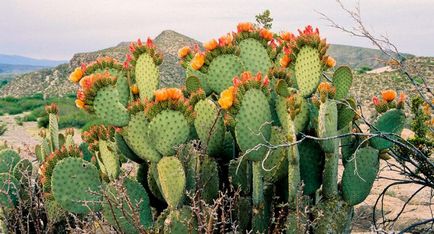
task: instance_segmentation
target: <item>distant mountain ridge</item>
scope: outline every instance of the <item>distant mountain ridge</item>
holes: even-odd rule
[[[100,56],[111,56],[123,62],[128,49],[129,42],[121,42],[116,46],[92,52],[76,53],[68,64],[62,64],[57,67],[20,75],[5,86],[0,89],[0,96],[24,96],[33,94],[37,92],[41,92],[48,96],[52,96],[57,95],[61,96],[76,91],[76,86],[68,81],[68,76],[72,69],[83,63],[87,63],[93,61]],[[192,46],[198,43],[201,47],[201,42],[171,30],[165,30],[154,39],[157,48],[163,53],[164,57],[163,62],[160,67],[161,81],[161,86],[176,86],[183,83],[185,76],[183,68],[178,64],[177,51],[184,46]],[[348,65],[354,69],[365,67],[376,68],[384,66],[383,61],[387,59],[379,50],[343,45],[331,45],[328,53],[338,61],[338,65]]]
[[[12,55],[0,54],[0,64],[17,65],[24,65],[40,67],[53,67],[67,62],[68,61],[60,60],[38,59],[27,57],[16,55]]]

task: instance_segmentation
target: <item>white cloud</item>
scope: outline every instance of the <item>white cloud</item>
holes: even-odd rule
[[[171,29],[200,40],[207,40],[235,29],[238,21],[254,21],[254,15],[266,9],[270,9],[274,20],[274,31],[287,30],[293,31],[307,24],[318,25],[323,36],[327,37],[330,43],[370,46],[369,42],[351,37],[335,29],[328,27],[326,22],[321,20],[316,10],[323,12],[344,24],[348,23],[348,18],[334,0],[270,0],[266,1],[254,0],[221,0],[217,1],[191,0],[184,1],[178,0],[163,1],[151,0],[0,0],[0,53],[17,54],[43,58],[68,59],[76,52],[100,49],[114,45],[121,41],[133,40],[139,37],[155,36],[164,29]],[[434,36],[434,0],[383,0],[362,0],[361,5],[362,15],[367,25],[376,31],[388,35],[392,41],[396,43],[402,51],[420,55],[434,55],[432,43]],[[354,0],[345,0],[345,4],[354,5]]]

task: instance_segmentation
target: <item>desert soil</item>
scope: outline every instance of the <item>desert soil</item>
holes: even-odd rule
[[[0,121],[8,123],[8,129],[0,138],[0,142],[6,141],[11,146],[15,149],[19,149],[22,156],[35,161],[34,150],[35,145],[38,144],[40,139],[38,135],[39,130],[35,122],[26,122],[21,126],[15,123],[15,116],[5,115],[7,116],[0,116]],[[399,231],[411,224],[419,221],[431,218],[433,216],[434,204],[432,200],[434,192],[428,189],[423,189],[417,196],[413,197],[395,224],[387,227],[388,232],[395,230]],[[385,179],[378,179],[374,184],[371,193],[364,202],[356,206],[355,211],[355,215],[353,225],[353,233],[372,233],[372,221],[373,207],[379,195],[387,185],[393,183],[389,180]],[[402,186],[395,186],[388,191],[384,199],[384,213],[388,219],[392,219],[398,214],[405,203],[420,186],[418,185],[404,185]],[[402,179],[403,176],[388,169],[386,162],[382,161],[381,167],[382,169],[379,176],[394,179]],[[77,143],[80,141],[80,135],[77,129],[74,137]],[[411,134],[411,131],[407,130],[405,132],[406,135]],[[343,166],[340,164],[340,172],[343,172]],[[377,208],[377,217],[378,215],[380,210]]]

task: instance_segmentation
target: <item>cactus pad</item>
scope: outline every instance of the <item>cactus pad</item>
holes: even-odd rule
[[[219,181],[218,166],[216,162],[213,158],[207,157],[206,156],[200,167],[199,178],[199,188],[202,189],[201,192],[201,198],[206,202],[212,205],[213,199],[217,198],[217,197],[219,193]]]
[[[127,110],[119,101],[119,96],[118,92],[115,87],[111,86],[105,86],[99,90],[96,96],[94,101],[94,105],[95,111],[98,117],[106,122],[111,125],[118,126],[124,126],[128,124],[129,120],[129,116]]]
[[[183,198],[186,184],[186,178],[183,166],[179,159],[173,156],[171,157],[164,157],[159,161],[157,166],[159,181],[161,186],[161,190],[164,197],[166,201],[171,208],[176,208],[180,203]]]
[[[131,116],[131,119],[127,127],[124,128],[124,138],[133,151],[143,160],[148,160],[153,162],[157,162],[162,157],[153,146],[152,146],[148,137],[148,121],[143,113],[139,112]]]
[[[337,100],[341,100],[346,98],[349,92],[350,86],[351,88],[353,78],[351,69],[349,67],[345,66],[340,66],[334,73],[332,82],[334,87],[336,87],[336,93],[334,98]]]
[[[374,134],[378,133],[382,133],[389,134],[391,133],[399,135],[402,131],[406,120],[404,112],[400,110],[396,109],[392,109],[383,114],[374,122],[373,127],[371,127],[370,132]],[[394,143],[386,139],[382,139],[381,137],[375,137],[370,140],[371,146],[379,150],[390,148]],[[387,135],[387,137],[392,139],[396,139],[396,136]]]
[[[216,155],[217,157],[218,154],[224,139],[225,130],[223,121],[222,116],[219,112],[217,106],[210,100],[206,99],[198,102],[195,107],[195,111],[197,114],[196,118],[194,122],[195,128],[199,137],[204,145],[206,145],[208,154],[212,156]]]
[[[353,119],[356,113],[355,112],[356,105],[354,100],[353,99],[349,99],[345,100],[345,103],[339,103],[337,107],[338,109],[338,130],[340,130],[346,127]]]
[[[15,151],[11,149],[4,149],[0,151],[0,173],[12,173],[15,166],[20,160],[20,158],[19,154]]]
[[[139,233],[138,227],[136,227],[133,216],[138,215],[138,219],[143,228],[147,229],[152,226],[152,218],[148,195],[143,187],[136,181],[126,177],[121,188],[111,185],[108,186],[106,190],[107,196],[104,200],[102,205],[104,218],[106,218],[108,222],[115,227],[120,229],[119,231],[126,233]]]
[[[197,77],[199,82],[200,87],[204,90],[207,95],[209,95],[212,91],[209,86],[208,78],[207,74],[203,73],[198,70],[195,70],[190,67],[192,66],[190,66],[186,69],[186,73],[187,77],[193,77]],[[189,86],[191,87],[189,84],[188,78],[186,80],[186,85],[187,91],[191,92]]]
[[[321,103],[319,111],[318,122],[318,137],[323,138],[332,137],[337,135],[337,123],[338,119],[337,112],[337,106],[335,100],[326,100],[326,103]],[[337,140],[335,139],[330,140],[321,140],[320,143],[323,150],[327,153],[334,153]]]
[[[99,164],[98,164],[102,172],[107,175],[110,180],[111,181],[112,181],[118,178],[120,171],[120,163],[119,158],[115,151],[116,149],[112,147],[110,147],[110,143],[106,141],[100,139],[99,144],[99,155],[98,160]]]
[[[271,137],[271,114],[268,100],[262,91],[255,89],[250,89],[244,95],[240,110],[236,117],[236,122],[235,133],[238,145],[243,152],[253,148],[259,144],[263,143]],[[252,151],[246,155],[248,159],[257,161],[262,159],[266,152],[266,147],[261,147],[260,149]]]
[[[300,169],[301,179],[304,184],[303,190],[304,194],[309,195],[314,194],[320,187],[322,183],[322,175],[324,164],[324,155],[319,144],[313,140],[306,139],[298,145],[299,152],[300,158]]]
[[[269,69],[272,65],[272,63],[267,51],[261,43],[255,39],[251,38],[243,39],[239,44],[240,50],[240,57],[242,61],[245,66],[245,70],[249,71],[253,74],[260,72],[263,74],[267,74]]]
[[[170,110],[164,110],[154,118],[153,118],[149,125],[148,132],[149,130],[149,138],[157,150],[163,155],[171,155],[175,154],[175,148],[181,144],[186,142],[189,136],[190,132],[190,127],[187,120],[181,112]]]
[[[251,183],[250,185],[251,176],[248,174],[251,174],[249,166],[247,160],[236,159],[232,159],[229,163],[229,171],[228,169],[229,180],[233,186],[237,189],[239,187],[242,193],[245,194],[249,194],[251,189]],[[238,172],[237,170],[238,167]]]
[[[282,178],[286,174],[288,165],[287,160],[287,151],[285,147],[280,147],[273,150],[271,154],[269,155],[267,159],[263,164],[266,170],[263,172],[264,176],[264,181],[270,183],[274,183]],[[287,140],[286,135],[282,129],[277,127],[273,127],[271,133],[270,144],[275,145],[284,144]]]
[[[322,69],[322,64],[320,60],[320,55],[317,49],[309,46],[305,46],[300,49],[295,62],[295,74],[297,83],[300,93],[303,97],[307,97],[311,95],[316,89],[320,81]]]
[[[32,163],[27,159],[21,159],[15,166],[13,172],[14,177],[19,181],[22,185],[27,184],[30,182],[31,177],[33,169]]]
[[[52,186],[52,191],[55,199],[64,209],[77,214],[87,214],[90,210],[97,211],[101,208],[100,201],[102,197],[96,194],[100,192],[101,183],[99,179],[99,173],[96,167],[92,164],[84,160],[77,158],[66,158],[59,162],[54,169],[51,180]]]
[[[200,89],[201,87],[201,83],[198,77],[194,76],[190,76],[186,78],[186,90],[190,93],[194,92]]]
[[[244,67],[239,57],[231,54],[224,54],[212,60],[212,61],[209,67],[208,74],[208,83],[211,89],[215,92],[219,93],[227,88],[232,85],[232,81],[233,77],[237,76],[244,71]]]
[[[12,208],[18,204],[19,198],[19,181],[9,173],[0,173],[0,206],[3,207],[8,208]]]
[[[186,206],[185,206],[180,209],[176,210],[171,210],[169,214],[166,218],[164,222],[164,233],[179,234],[189,233],[192,234],[198,233],[197,228],[198,226],[197,221],[190,207]]]
[[[142,53],[137,60],[135,67],[135,76],[137,85],[139,89],[140,95],[141,100],[147,99],[151,99],[155,90],[158,88],[159,82],[159,72],[158,68],[154,62],[153,58],[147,53]]]
[[[345,167],[342,179],[342,187],[343,197],[346,202],[350,205],[356,205],[364,201],[369,194],[376,177],[379,170],[379,161],[378,150],[371,147],[365,147],[359,149],[356,153],[354,159],[347,163],[346,167]]]

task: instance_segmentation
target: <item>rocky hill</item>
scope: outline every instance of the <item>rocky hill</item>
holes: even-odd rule
[[[95,60],[97,57],[107,55],[112,56],[122,61],[127,53],[129,42],[122,42],[116,46],[109,48],[93,52],[88,52],[75,54],[68,64],[63,64],[53,68],[19,75],[0,90],[0,97],[9,96],[14,96],[16,97],[30,95],[40,92],[48,96],[58,95],[61,96],[74,91],[77,88],[67,80],[68,75],[72,69],[78,66],[82,63],[86,63]],[[190,46],[201,43],[191,38],[170,30],[166,30],[156,37],[154,41],[157,47],[164,55],[164,59],[160,68],[161,72],[161,84],[164,86],[175,86],[183,82],[184,76],[184,71],[178,63],[177,53],[178,49],[186,45]],[[332,45],[329,51],[330,55],[336,58],[337,61],[350,66],[356,69],[363,67],[377,68],[383,66],[379,60],[384,58],[379,50],[357,47],[341,45]]]

